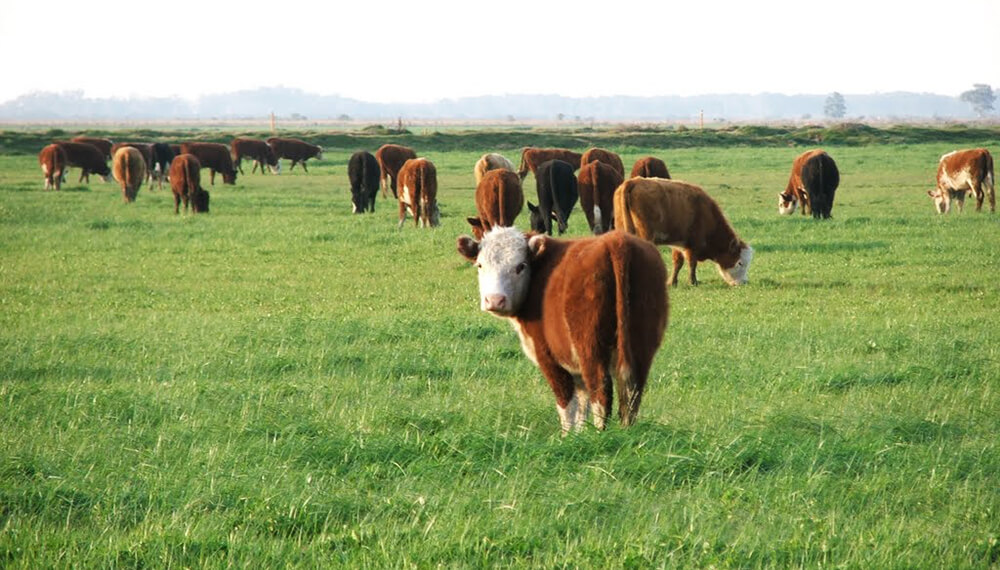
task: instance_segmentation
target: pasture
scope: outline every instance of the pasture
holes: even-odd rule
[[[561,436],[553,397],[540,372],[524,357],[511,326],[478,310],[476,271],[454,251],[473,209],[473,164],[487,148],[437,151],[406,141],[438,166],[441,227],[396,229],[396,202],[379,198],[375,214],[352,215],[345,165],[354,148],[325,148],[323,160],[278,176],[241,175],[236,186],[212,186],[210,215],[174,216],[171,192],[143,186],[134,205],[124,205],[116,184],[78,185],[74,168],[61,192],[45,192],[35,155],[0,155],[0,567],[9,568],[495,568],[676,568],[709,567],[985,568],[1000,565],[1000,213],[936,214],[928,197],[939,155],[960,146],[1000,149],[996,136],[971,144],[944,143],[826,147],[842,172],[831,220],[777,216],[776,205],[794,157],[807,147],[662,148],[616,147],[627,167],[645,153],[663,158],[675,178],[701,184],[720,204],[735,229],[756,251],[746,287],[726,287],[710,261],[699,266],[700,285],[671,288],[669,326],[652,370],[636,427]],[[569,237],[588,233],[579,205],[569,220]],[[524,194],[535,203],[535,177],[527,177]],[[500,150],[517,165],[518,151]]]

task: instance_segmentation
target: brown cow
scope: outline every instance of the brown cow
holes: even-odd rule
[[[594,161],[602,162],[614,168],[624,180],[624,166],[622,160],[619,155],[611,151],[601,148],[594,147],[585,151],[581,158],[580,167]]]
[[[638,176],[650,178],[654,177],[667,179],[671,178],[665,162],[658,158],[651,156],[647,156],[641,158],[636,161],[631,171],[630,178]]]
[[[124,200],[127,204],[135,201],[140,186],[146,178],[146,163],[139,149],[129,146],[123,146],[116,150],[113,160],[113,171],[114,177],[121,185]]]
[[[380,184],[382,191],[383,198],[387,197],[386,187],[391,188],[394,198],[397,198],[397,179],[399,170],[407,160],[417,158],[417,156],[414,150],[404,146],[393,144],[384,144],[376,151],[375,156],[381,170]]]
[[[152,178],[154,168],[153,149],[152,151],[153,143],[139,142],[119,142],[113,144],[111,151],[111,157],[115,156],[120,148],[127,147],[135,148],[140,151],[141,156],[144,160],[146,174],[148,178]]]
[[[534,174],[538,166],[543,163],[555,159],[562,160],[568,163],[573,167],[574,171],[579,169],[581,165],[582,154],[567,149],[555,148],[540,148],[526,147],[522,152],[520,165],[517,173],[523,182],[529,171]]]
[[[554,393],[563,434],[584,428],[589,410],[598,429],[604,429],[614,399],[612,378],[617,389],[619,418],[623,428],[634,424],[653,359],[661,343],[668,318],[668,300],[665,282],[666,271],[661,255],[654,245],[617,231],[598,236],[573,240],[555,239],[545,235],[527,235],[512,227],[500,227],[487,232],[480,243],[467,236],[458,237],[458,252],[477,266],[481,309],[511,321],[519,335],[523,352],[542,371]]]
[[[210,168],[210,184],[214,186],[214,176],[217,171],[222,174],[223,182],[234,186],[237,174],[233,164],[229,149],[224,144],[208,142],[186,142],[181,144],[181,154],[192,154],[197,158],[203,168]]]
[[[44,175],[45,185],[45,191],[53,188],[58,192],[61,188],[61,184],[64,173],[68,166],[68,159],[64,150],[57,144],[49,144],[40,151],[38,159],[39,163]]]
[[[105,160],[109,160],[112,155],[113,142],[109,139],[96,137],[84,136],[78,136],[71,139],[71,142],[74,142],[90,144],[101,150],[105,157]]]
[[[280,174],[280,162],[277,158],[272,148],[263,140],[239,137],[235,137],[231,142],[231,154],[237,170],[243,175],[241,163],[244,157],[254,160],[252,173],[256,171],[259,165],[261,173],[265,174],[265,165],[269,168],[272,173],[276,174]]]
[[[99,175],[105,183],[110,179],[111,172],[101,150],[89,143],[57,141],[56,143],[64,150],[69,166],[81,168],[81,174],[78,182],[85,181],[89,184],[89,174],[94,173]]]
[[[614,228],[613,202],[614,192],[623,181],[622,175],[612,167],[603,162],[593,161],[582,166],[578,178],[578,188],[580,203],[592,232],[597,235]]]
[[[185,213],[187,213],[190,200],[192,213],[207,213],[209,209],[209,193],[200,186],[200,173],[201,165],[196,156],[189,154],[181,154],[172,160],[169,172],[169,178],[175,204],[175,214],[179,214],[180,203],[183,199]]]
[[[988,196],[991,212],[995,212],[995,183],[993,159],[988,150],[983,148],[953,151],[941,157],[937,173],[937,186],[935,190],[928,191],[928,195],[932,198],[939,213],[949,213],[951,199],[957,199],[960,213],[964,208],[964,202],[967,191],[971,191],[977,199],[976,212],[981,211],[984,199]]]
[[[495,227],[512,226],[524,205],[524,197],[520,178],[514,172],[504,169],[497,169],[486,172],[476,189],[475,200],[478,216],[466,218],[476,239],[482,239],[484,233]]]
[[[478,185],[484,174],[488,171],[496,169],[505,169],[513,171],[514,167],[510,160],[498,153],[488,153],[483,155],[476,163],[474,167],[474,173],[476,184]]]
[[[308,172],[306,161],[312,157],[322,161],[322,147],[298,139],[278,137],[272,137],[267,139],[267,143],[272,149],[277,160],[284,158],[292,161],[289,170],[292,171],[297,163],[301,163],[302,169]]]
[[[437,189],[436,169],[433,163],[425,158],[408,159],[398,171],[399,189],[399,228],[404,224],[407,210],[414,217],[415,223],[418,227],[435,227],[439,225],[440,216],[438,206],[436,201]]]
[[[813,218],[830,218],[834,196],[839,183],[839,171],[834,160],[823,150],[817,149],[802,153],[794,159],[790,176],[785,191],[779,194],[778,214],[793,214],[797,204],[801,202],[801,211],[803,215],[811,214]]]
[[[717,203],[699,187],[688,183],[657,178],[636,177],[626,181],[616,191],[614,197],[614,211],[615,227],[657,244],[665,244],[672,247],[673,267],[670,280],[672,285],[677,285],[679,272],[685,260],[689,263],[691,285],[697,285],[696,272],[697,262],[710,259],[715,261],[724,280],[732,286],[747,283],[747,274],[754,250],[739,238],[726,219]]]

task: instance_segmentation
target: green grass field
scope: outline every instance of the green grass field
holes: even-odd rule
[[[698,183],[718,200],[738,233],[756,249],[748,286],[730,289],[709,262],[698,269],[702,285],[670,289],[671,317],[635,427],[561,436],[552,394],[507,323],[478,311],[476,272],[454,250],[474,210],[472,165],[485,148],[436,151],[415,147],[438,166],[442,227],[396,229],[397,205],[380,199],[375,214],[352,216],[345,167],[352,148],[332,148],[307,173],[241,177],[235,186],[214,185],[209,216],[174,216],[171,193],[143,187],[135,204],[126,207],[115,184],[76,185],[77,169],[61,192],[44,192],[35,156],[0,155],[0,568],[683,568],[702,567],[987,568],[1000,566],[1000,295],[1000,214],[936,215],[928,197],[938,158],[955,143],[828,147],[843,177],[830,221],[778,216],[775,208],[792,160],[804,147],[617,148],[627,165],[646,153],[664,158],[676,178]],[[571,237],[588,233],[579,207],[570,220]],[[971,145],[1000,150],[1000,138],[990,138]],[[534,178],[528,177],[525,194],[534,200]]]

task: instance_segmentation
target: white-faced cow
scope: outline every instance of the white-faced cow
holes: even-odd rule
[[[635,163],[631,171],[630,178],[639,176],[650,178],[655,177],[668,179],[672,178],[664,161],[658,158],[651,156],[647,156],[638,159]]]
[[[584,152],[581,158],[580,167],[581,167],[591,162],[598,161],[608,165],[616,170],[623,179],[624,177],[624,168],[622,160],[618,154],[602,148],[591,148]]]
[[[244,173],[241,166],[243,158],[253,159],[253,165],[251,173],[256,172],[259,165],[261,174],[265,174],[265,165],[273,174],[280,174],[280,163],[270,145],[265,140],[237,137],[232,140],[230,145],[233,163],[240,175]]]
[[[381,169],[380,173],[383,199],[387,197],[387,188],[391,188],[394,199],[398,197],[397,183],[398,173],[407,160],[417,158],[415,151],[411,148],[395,144],[385,144],[376,150],[375,156]]]
[[[475,202],[478,216],[466,218],[476,239],[481,239],[484,233],[495,227],[513,226],[524,205],[524,197],[520,179],[516,173],[506,169],[497,169],[486,172],[477,186],[475,193]]]
[[[797,203],[801,203],[801,211],[803,215],[811,214],[813,218],[830,218],[835,193],[839,184],[839,171],[834,160],[823,150],[817,149],[802,153],[794,160],[789,180],[784,192],[779,193],[778,214],[790,214],[794,212]]]
[[[599,235],[613,228],[614,224],[613,209],[613,198],[615,190],[623,181],[623,177],[612,167],[600,161],[593,161],[582,166],[578,178],[578,187],[580,203],[590,228],[595,235]]]
[[[109,182],[111,171],[107,164],[102,151],[92,144],[75,142],[59,142],[55,143],[63,149],[66,154],[69,166],[81,168],[81,174],[78,182],[86,181],[89,185],[89,174],[94,173],[100,176],[104,182]]]
[[[351,189],[353,213],[363,213],[369,210],[374,214],[376,199],[380,183],[380,168],[376,158],[370,153],[366,151],[358,151],[350,157],[348,167],[348,175]]]
[[[529,172],[535,173],[538,166],[547,161],[557,159],[568,163],[572,166],[574,171],[580,168],[582,156],[581,154],[567,149],[557,148],[541,148],[527,147],[522,150],[521,162],[517,172],[522,182]]]
[[[691,285],[697,285],[696,270],[698,261],[715,260],[722,278],[731,285],[746,284],[748,270],[754,250],[739,238],[714,200],[699,187],[688,183],[666,179],[637,177],[624,181],[614,194],[614,209],[615,227],[655,243],[671,246],[673,266],[670,281],[672,285],[677,285],[679,272],[685,260],[689,263]]]
[[[146,162],[139,149],[131,146],[122,146],[116,150],[113,159],[113,173],[115,180],[119,182],[122,189],[123,198],[126,203],[131,203],[135,201],[138,191],[146,177]]]
[[[527,235],[512,227],[499,227],[485,234],[480,243],[465,235],[458,239],[458,251],[478,267],[480,308],[496,316],[509,319],[519,336],[524,354],[539,367],[553,391],[563,433],[584,428],[589,411],[597,428],[604,429],[613,401],[613,383],[617,390],[619,417],[623,428],[634,424],[653,358],[662,340],[668,317],[668,302],[665,281],[665,268],[659,252],[653,245],[618,231],[599,236],[572,240],[555,239],[545,235]]]
[[[44,176],[45,186],[45,190],[53,189],[60,190],[64,172],[68,167],[68,159],[64,150],[57,144],[49,144],[42,149],[39,154],[38,160]]]
[[[172,161],[169,172],[170,183],[175,203],[175,214],[179,214],[179,205],[182,200],[186,214],[190,203],[192,213],[209,213],[209,192],[204,190],[200,184],[200,174],[201,164],[195,156],[190,154],[181,154]]]
[[[323,151],[322,147],[294,138],[272,137],[267,139],[267,143],[272,149],[277,160],[284,158],[292,161],[288,172],[292,171],[297,163],[301,163],[303,171],[309,172],[305,162],[311,158],[318,160],[322,160],[323,156]]]
[[[940,158],[937,174],[937,186],[935,190],[928,191],[928,195],[932,198],[939,213],[948,213],[950,209],[950,201],[954,198],[958,203],[960,213],[964,208],[964,201],[967,192],[971,191],[976,198],[976,212],[981,211],[984,200],[988,196],[991,212],[995,212],[996,201],[995,196],[995,184],[993,160],[989,151],[983,148],[953,151]]]
[[[217,171],[222,175],[224,184],[235,185],[237,174],[229,149],[224,144],[209,142],[183,142],[180,148],[182,154],[192,154],[197,158],[202,168],[210,168],[210,185],[214,185],[214,177]]]
[[[419,227],[435,227],[439,225],[440,215],[436,199],[437,191],[436,169],[433,163],[425,158],[408,159],[398,173],[399,187],[399,228],[404,224],[407,210],[414,218],[415,224]]]
[[[537,207],[528,202],[531,229],[540,233],[552,234],[552,221],[556,219],[558,231],[560,235],[566,231],[568,218],[579,197],[576,179],[573,166],[565,161],[555,159],[539,164],[535,172],[536,188],[539,203]]]
[[[476,163],[474,167],[474,173],[476,184],[478,185],[485,173],[491,170],[498,169],[505,169],[513,171],[514,167],[510,160],[498,153],[488,153],[483,155]]]

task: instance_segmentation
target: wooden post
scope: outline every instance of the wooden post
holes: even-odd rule
[[[276,136],[276,133],[275,116],[272,110],[270,117],[270,120],[272,136]]]
[[[700,109],[700,130],[704,130],[704,111]]]

